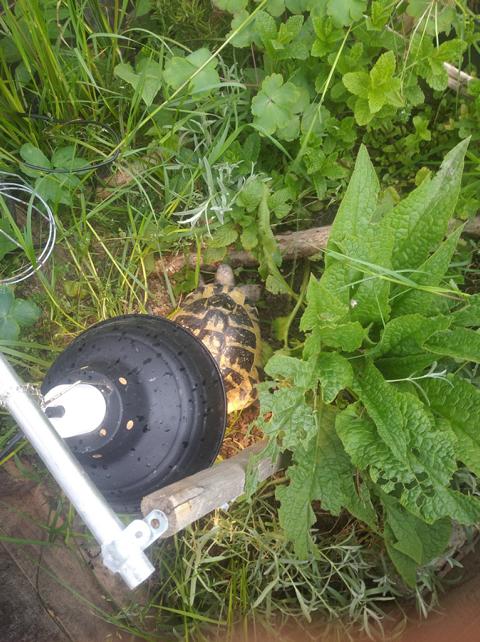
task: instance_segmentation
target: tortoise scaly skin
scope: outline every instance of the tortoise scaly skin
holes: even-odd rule
[[[204,343],[218,363],[225,385],[229,413],[243,409],[255,401],[257,395],[255,387],[259,380],[257,367],[260,361],[261,343],[259,323],[256,309],[247,303],[245,295],[241,290],[232,285],[224,285],[215,283],[203,287],[187,296],[181,307],[172,318],[178,323],[189,330]]]

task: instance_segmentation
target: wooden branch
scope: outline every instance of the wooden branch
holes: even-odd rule
[[[169,521],[169,527],[161,538],[167,538],[185,528],[200,518],[234,500],[243,494],[247,467],[250,457],[262,451],[266,445],[266,441],[261,441],[245,449],[240,453],[231,458],[170,485],[147,496],[142,500],[141,509],[144,516],[154,509],[162,510],[167,516]],[[257,477],[259,481],[263,481],[272,475],[282,467],[282,460],[273,462],[269,459],[264,459],[259,462],[257,469]]]
[[[331,229],[330,225],[281,234],[275,236],[280,252],[284,260],[290,260],[308,258],[317,254],[326,247]],[[161,271],[166,271],[171,276],[187,266],[193,269],[197,266],[197,253],[191,253],[186,255],[166,256],[157,263],[157,268]],[[250,252],[239,250],[230,250],[228,254],[228,262],[234,267],[250,267],[258,264],[257,258]],[[466,222],[464,232],[465,236],[480,237],[480,215]],[[200,255],[200,267],[208,267],[204,263]]]
[[[448,75],[448,87],[455,91],[459,91],[466,94],[468,83],[473,80],[472,76],[458,69],[454,66],[450,64],[445,62],[443,65]]]

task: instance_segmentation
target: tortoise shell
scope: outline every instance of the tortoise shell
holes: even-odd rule
[[[240,289],[231,286],[214,283],[203,287],[187,296],[181,307],[172,317],[178,323],[189,330],[205,344],[219,365],[225,386],[229,413],[243,409],[252,403],[256,398],[256,385],[259,380],[257,367],[260,361],[261,344],[259,323],[256,309],[246,302],[245,295]]]

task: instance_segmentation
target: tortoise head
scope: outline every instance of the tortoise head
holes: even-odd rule
[[[232,269],[229,265],[225,264],[220,264],[217,269],[215,277],[215,282],[220,285],[233,288],[235,285],[235,279],[234,274]]]

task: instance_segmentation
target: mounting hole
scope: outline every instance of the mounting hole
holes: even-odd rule
[[[50,419],[51,418],[60,418],[64,417],[65,413],[65,409],[63,405],[60,405],[56,406],[51,406],[46,408],[45,411],[46,416]]]
[[[155,529],[157,529],[160,527],[160,523],[158,519],[157,518],[153,518],[150,522],[151,527]]]
[[[126,425],[126,429],[129,431],[133,429],[134,425],[134,421],[130,419],[127,423]]]
[[[107,434],[107,430],[105,428],[101,428],[103,429],[100,429],[99,434],[100,436],[105,437]]]
[[[141,531],[137,531],[135,534],[135,536],[137,539],[141,539],[143,537],[143,533]]]
[[[123,377],[119,377],[118,380],[121,385],[126,386],[128,382],[126,378]]]

